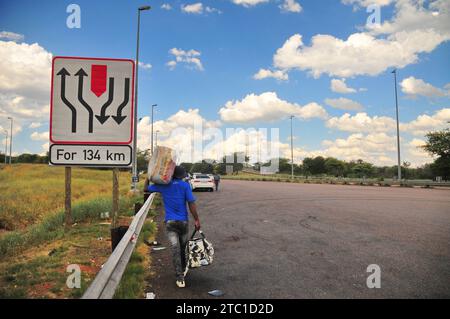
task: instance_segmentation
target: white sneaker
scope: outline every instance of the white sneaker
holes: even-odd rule
[[[185,288],[185,281],[183,280],[178,280],[177,279],[176,284],[179,288]]]

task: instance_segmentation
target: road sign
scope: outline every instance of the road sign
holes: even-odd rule
[[[132,161],[133,121],[134,101],[134,76],[135,68],[134,61],[122,59],[84,58],[68,57],[55,57],[53,61],[50,118],[50,165],[70,165],[115,167],[130,166]]]

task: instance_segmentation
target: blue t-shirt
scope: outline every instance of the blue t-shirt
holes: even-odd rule
[[[188,221],[187,202],[195,202],[196,199],[192,193],[190,185],[186,182],[182,180],[178,179],[173,179],[170,183],[166,185],[162,185],[154,184],[149,186],[148,189],[149,192],[158,192],[162,194],[165,212],[165,221],[171,220]]]

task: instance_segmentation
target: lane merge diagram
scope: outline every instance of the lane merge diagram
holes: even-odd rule
[[[114,167],[119,166],[129,166],[131,162],[131,146],[133,138],[134,84],[135,65],[133,60],[123,59],[56,57],[53,59],[50,116],[50,160],[52,165],[73,165]]]

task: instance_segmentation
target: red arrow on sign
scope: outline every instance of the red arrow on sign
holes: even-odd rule
[[[91,91],[98,97],[99,97],[104,93],[106,92],[107,76],[107,65],[92,65],[91,68]]]

